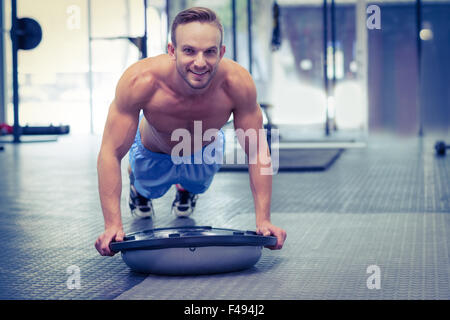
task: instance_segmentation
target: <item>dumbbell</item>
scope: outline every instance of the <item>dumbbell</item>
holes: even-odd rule
[[[445,155],[446,153],[446,149],[450,149],[450,145],[446,145],[445,142],[441,141],[437,141],[435,145],[435,149],[437,154],[440,155]]]

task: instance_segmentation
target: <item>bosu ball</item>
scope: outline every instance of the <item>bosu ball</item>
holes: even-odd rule
[[[276,237],[270,236],[262,236],[253,231],[245,231],[230,229],[213,228],[209,226],[187,226],[183,227],[151,229],[126,235],[123,242],[113,242],[109,245],[112,251],[121,252],[123,260],[135,272],[168,275],[187,275],[221,273],[242,270],[252,267],[261,258],[263,246],[274,246],[277,241]]]

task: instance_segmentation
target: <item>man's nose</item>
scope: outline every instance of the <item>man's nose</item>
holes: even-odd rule
[[[196,57],[195,62],[194,60],[195,67],[200,68],[202,68],[206,66],[206,62],[204,57],[202,53],[199,53]]]

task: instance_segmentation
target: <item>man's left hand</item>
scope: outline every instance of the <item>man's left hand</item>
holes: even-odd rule
[[[282,248],[284,243],[287,236],[286,231],[278,227],[275,226],[270,222],[268,220],[257,225],[257,231],[256,229],[257,234],[259,234],[265,236],[274,236],[278,239],[276,245],[272,246],[268,246],[266,247],[272,250],[278,250]]]

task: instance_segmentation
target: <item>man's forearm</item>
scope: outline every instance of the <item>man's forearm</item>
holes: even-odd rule
[[[249,165],[250,184],[253,196],[255,208],[256,220],[256,225],[258,225],[264,221],[270,221],[270,212],[272,189],[272,175],[265,175],[261,174],[261,169],[265,169],[260,164]]]
[[[120,160],[114,157],[106,157],[101,155],[100,153],[97,166],[98,172],[99,194],[106,228],[114,226],[122,226],[120,206],[120,201],[122,188],[122,184]]]

